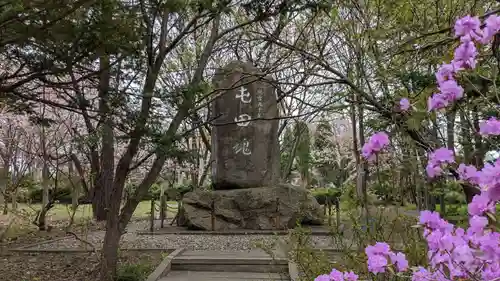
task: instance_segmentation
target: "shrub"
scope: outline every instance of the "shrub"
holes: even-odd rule
[[[116,281],[142,281],[146,279],[148,275],[152,270],[152,266],[149,264],[143,263],[139,263],[137,264],[126,264],[122,265],[118,268],[117,273]]]
[[[445,202],[449,204],[461,204],[465,202],[465,197],[463,193],[463,192],[454,191],[450,191],[445,194],[444,197]]]
[[[340,189],[336,188],[315,188],[310,190],[312,194],[316,199],[319,204],[324,205],[328,200],[333,203],[334,202],[340,197],[341,193]]]
[[[70,204],[72,201],[72,190],[69,188],[64,188],[60,189],[57,189],[54,194],[53,188],[49,190],[49,196],[54,196],[57,201],[64,204]],[[36,189],[29,193],[28,199],[32,202],[30,203],[42,203],[43,191],[42,189]]]
[[[366,267],[366,255],[363,250],[365,246],[371,244],[375,241],[389,241],[396,242],[395,247],[408,253],[407,257],[412,263],[425,264],[427,252],[426,244],[419,230],[410,226],[415,224],[415,218],[398,213],[391,208],[378,207],[372,209],[370,224],[367,228],[365,216],[354,209],[344,214],[343,224],[333,228],[328,238],[328,247],[337,250],[333,252],[316,251],[310,229],[299,227],[292,230],[288,238],[284,243],[288,258],[297,264],[298,268],[302,273],[301,281],[314,280],[318,275],[330,272],[333,267],[339,270],[352,270],[362,275],[368,274]],[[387,225],[393,226],[388,229]]]
[[[193,186],[191,185],[176,185],[166,190],[166,192],[167,200],[172,201],[177,201],[181,200],[185,193],[186,194],[188,192],[193,190]]]

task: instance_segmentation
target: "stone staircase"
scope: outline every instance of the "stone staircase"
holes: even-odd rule
[[[172,261],[169,273],[159,281],[261,281],[290,281],[289,273],[288,262],[284,257],[277,257],[273,258],[263,251],[257,250],[253,250],[246,252],[230,252],[208,251],[190,251],[188,250],[175,257]]]

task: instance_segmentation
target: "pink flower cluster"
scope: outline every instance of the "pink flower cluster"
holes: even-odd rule
[[[466,16],[456,21],[455,26],[455,35],[460,38],[461,44],[454,50],[454,58],[450,63],[441,65],[436,74],[436,79],[438,83],[439,92],[432,95],[428,100],[428,110],[430,111],[445,108],[455,101],[463,98],[464,90],[455,80],[455,75],[460,71],[466,69],[474,69],[476,66],[477,49],[475,44],[485,44],[490,42],[493,37],[500,29],[500,17],[496,15],[491,15],[485,21],[485,27],[481,30],[481,23],[478,17]]]
[[[390,247],[387,243],[381,242],[377,242],[375,245],[369,246],[365,248],[365,252],[368,258],[367,262],[369,271],[375,273],[381,273],[385,272],[386,267],[392,264],[400,272],[406,271],[408,268],[408,262],[405,255],[401,252],[395,253],[391,251]]]
[[[425,280],[420,277],[427,277],[427,280],[454,280],[457,278],[476,280],[493,280],[500,277],[500,233],[491,230],[487,228],[489,221],[487,217],[476,215],[472,216],[469,221],[469,228],[465,230],[461,228],[457,228],[441,218],[437,212],[422,211],[420,215],[420,224],[425,227],[424,233],[428,246],[428,255],[430,263],[430,270],[420,269],[413,275],[418,272],[418,276],[417,280]]]
[[[444,169],[442,169],[445,164],[450,164],[455,162],[453,151],[446,148],[440,148],[430,153],[428,163],[426,169],[427,175],[431,178],[437,177],[438,176],[442,174],[443,170]]]
[[[402,100],[401,98],[399,102],[400,108],[400,110],[404,112],[409,110],[410,106],[411,106],[410,101],[406,98],[402,98]]]
[[[468,207],[468,211],[469,215],[474,216],[481,216],[489,214],[494,214],[496,210],[495,204],[494,201],[490,200],[487,194],[486,193],[482,193],[479,195],[474,196],[471,203],[469,203]]]
[[[488,212],[494,212],[495,206],[487,198],[477,195],[469,206],[469,212],[476,213],[469,219],[469,228],[465,230],[450,223],[440,217],[439,212],[421,211],[418,224],[424,228],[423,234],[428,246],[429,268],[419,267],[412,270],[412,281],[427,281],[436,280],[448,281],[460,279],[465,280],[480,280],[489,281],[500,280],[500,233],[494,231],[489,228]],[[386,243],[379,242],[364,249],[368,258],[367,265],[370,272],[376,274],[386,272],[386,268],[393,267],[392,272],[407,272],[409,268],[408,261],[403,253],[395,253],[391,251],[390,246]],[[320,275],[314,281],[345,281],[357,280],[358,276],[351,272],[343,273],[334,269],[329,275]],[[348,274],[353,278],[347,278]]]
[[[479,134],[483,136],[496,136],[500,135],[500,120],[499,120],[494,117],[490,117],[490,119],[481,121],[479,127]]]
[[[477,170],[474,166],[470,165],[460,164],[458,170],[458,172],[460,179],[468,182],[474,185],[479,185],[482,191],[490,200],[495,201],[500,201],[500,158],[492,164],[488,163],[487,162],[481,170]]]
[[[351,271],[349,272],[342,272],[335,269],[333,269],[329,275],[325,274],[317,276],[314,281],[357,281],[358,279],[358,275]]]
[[[363,145],[362,150],[362,156],[368,160],[368,161],[372,161],[375,159],[375,155],[384,149],[390,143],[388,135],[384,132],[377,132],[369,138],[368,142]]]
[[[495,220],[493,215],[496,210],[496,205],[500,200],[500,159],[492,164],[488,163],[480,170],[471,165],[459,164],[458,173],[460,179],[480,187],[482,193],[475,195],[468,207],[469,217],[469,229],[457,227],[441,218],[438,212],[422,211],[419,218],[419,223],[424,229],[423,235],[427,241],[428,249],[429,268],[419,267],[413,269],[411,275],[412,281],[424,281],[473,280],[496,281],[500,280],[500,233],[494,230],[490,223]],[[432,96],[428,101],[429,111],[443,108],[463,97],[463,88],[459,86],[455,79],[455,75],[459,70],[475,68],[477,52],[476,44],[488,44],[500,30],[500,16],[492,15],[485,20],[485,27],[481,30],[481,23],[478,17],[467,16],[456,21],[455,28],[455,35],[460,37],[461,44],[455,51],[453,60],[448,64],[443,64],[436,73],[436,77],[440,92]],[[367,263],[369,271],[375,274],[384,273],[389,266],[400,272],[408,271],[408,263],[403,253],[392,253],[388,244],[379,241],[375,245],[369,246],[365,249],[368,259]],[[439,148],[429,154],[429,160],[426,169],[428,176],[432,178],[441,175],[445,166],[456,162],[452,151],[445,148]],[[363,148],[363,157],[370,159],[389,144],[389,137],[384,133],[377,133],[372,136],[369,141]],[[481,136],[500,135],[500,121],[493,117],[480,123],[480,132]],[[346,274],[333,270],[330,275],[321,275],[314,281],[339,280],[354,280],[346,278]],[[410,102],[403,98],[400,102],[400,108],[403,112],[409,109]],[[352,276],[358,276],[351,272]]]

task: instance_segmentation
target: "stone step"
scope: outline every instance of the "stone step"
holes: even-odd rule
[[[240,272],[270,272],[275,273],[288,272],[288,261],[283,258],[276,258],[274,259],[263,251],[253,250],[246,252],[230,252],[208,251],[186,251],[173,259],[171,264],[172,270],[199,271]]]
[[[205,271],[172,271],[158,281],[289,281],[290,279],[288,275],[275,273],[266,273],[244,272],[227,272]]]

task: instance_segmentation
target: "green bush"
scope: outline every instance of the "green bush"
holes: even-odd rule
[[[72,195],[71,194],[72,192],[70,188],[63,188],[61,189],[57,189],[54,194],[54,190],[49,190],[49,196],[51,196],[51,198],[55,197],[55,199],[61,203],[71,203],[72,199]],[[42,203],[43,191],[42,189],[36,189],[32,191],[29,194],[28,198],[31,203]]]
[[[319,204],[324,205],[328,200],[333,203],[334,202],[340,197],[341,193],[340,189],[336,188],[316,188],[309,190],[316,199]]]
[[[465,197],[463,193],[464,192],[453,191],[449,191],[451,192],[447,192],[444,196],[444,201],[449,204],[456,204],[465,203]]]
[[[166,197],[167,195],[167,200],[172,201],[177,201],[181,200],[185,193],[186,194],[188,192],[193,190],[193,187],[190,185],[174,185],[176,186],[170,188],[165,191]]]
[[[165,187],[164,192],[167,201],[179,201],[184,194],[192,190],[194,188],[190,185],[175,185],[172,187]],[[141,200],[160,200],[161,185],[165,183],[156,182],[149,189],[147,194]],[[126,192],[129,194],[133,194],[137,186],[133,184],[126,185]]]
[[[117,273],[116,281],[142,281],[146,279],[149,274],[152,270],[152,266],[150,264],[140,263],[138,264],[128,264],[122,265],[118,268]]]

